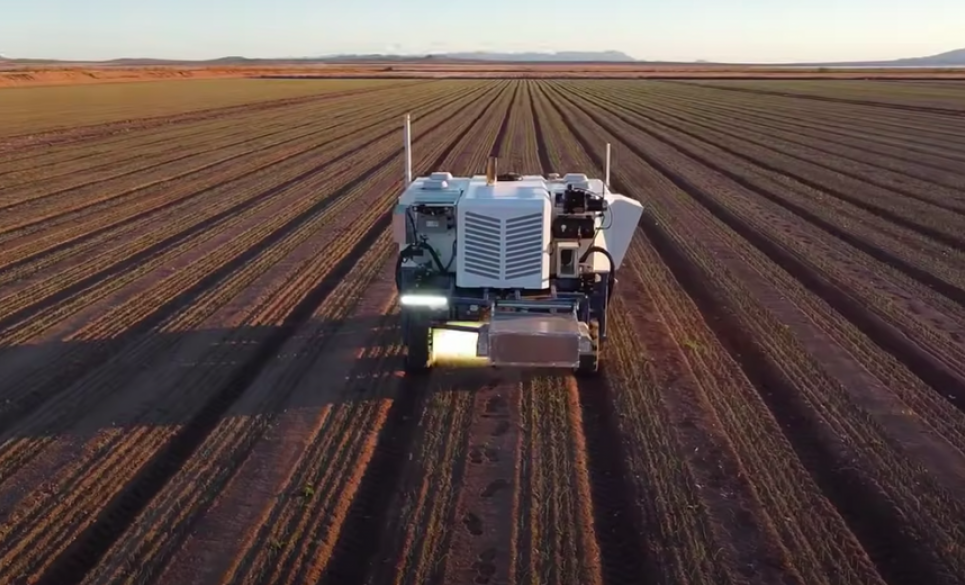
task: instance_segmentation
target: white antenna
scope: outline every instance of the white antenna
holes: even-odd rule
[[[611,146],[609,142],[606,145],[605,170],[605,184],[609,189],[610,183],[610,178],[611,156]]]
[[[405,171],[406,187],[412,183],[412,168],[411,145],[411,132],[410,115],[406,113],[405,118],[404,133],[406,166]]]

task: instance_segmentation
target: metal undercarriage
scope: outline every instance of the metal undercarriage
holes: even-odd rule
[[[485,290],[482,296],[461,296],[437,287],[403,287],[402,302],[404,336],[407,348],[406,370],[412,372],[423,371],[437,364],[473,366],[536,368],[564,368],[588,375],[598,371],[600,344],[605,335],[608,283],[604,281],[589,284],[591,295],[581,291],[566,292],[550,291],[545,295],[498,297]]]

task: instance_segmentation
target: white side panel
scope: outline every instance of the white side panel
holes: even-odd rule
[[[406,209],[411,205],[421,204],[447,206],[455,206],[462,194],[465,187],[469,181],[465,179],[453,178],[450,173],[434,173],[429,177],[418,177],[402,191],[393,212],[392,223],[392,232],[394,241],[400,246],[400,250],[407,246],[405,241],[407,222]],[[446,256],[451,255],[451,239],[444,247]]]
[[[609,202],[609,209],[604,220],[604,225],[609,226],[602,234],[605,239],[607,251],[611,254],[616,265],[613,269],[618,269],[621,265],[624,257],[635,234],[638,224],[643,212],[643,206],[641,202],[622,195],[614,194],[608,194],[606,197]],[[606,262],[606,258],[599,254],[595,254],[595,262]]]

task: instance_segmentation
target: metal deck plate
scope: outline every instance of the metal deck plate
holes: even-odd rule
[[[495,313],[489,325],[489,354],[492,365],[500,366],[543,367],[576,367],[579,363],[580,331],[579,322],[573,314],[549,314],[527,313],[505,314]]]

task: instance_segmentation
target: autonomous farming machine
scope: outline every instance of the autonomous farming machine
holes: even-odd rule
[[[607,337],[607,311],[616,282],[615,275],[630,244],[643,211],[642,203],[609,190],[610,144],[606,145],[605,180],[591,179],[581,173],[539,175],[497,174],[497,158],[489,157],[485,174],[459,178],[444,170],[412,180],[411,116],[404,116],[405,186],[392,215],[393,236],[399,247],[395,276],[401,310],[406,373],[420,373],[446,361],[473,362],[495,367],[566,368],[585,376],[599,372],[602,346]]]

